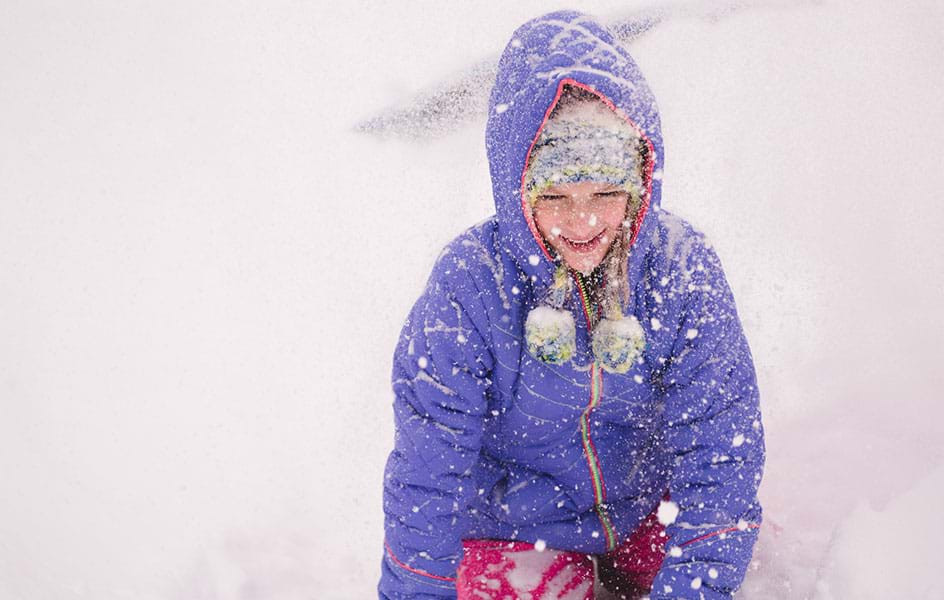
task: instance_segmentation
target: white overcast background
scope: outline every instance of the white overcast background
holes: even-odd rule
[[[382,549],[381,471],[392,442],[390,360],[400,328],[442,245],[493,211],[484,145],[484,115],[428,141],[385,139],[352,131],[356,123],[414,98],[500,52],[517,25],[552,8],[574,7],[607,19],[660,5],[640,2],[156,2],[0,1],[0,600],[360,599],[374,597]],[[937,558],[944,531],[944,410],[942,403],[944,156],[944,10],[936,0],[866,2],[670,3],[671,17],[630,46],[660,104],[666,151],[663,204],[708,233],[724,263],[756,361],[767,430],[768,464],[762,491],[767,520],[741,597],[755,599],[944,598]],[[706,19],[705,9],[736,6]]]

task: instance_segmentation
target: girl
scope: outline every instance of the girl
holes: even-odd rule
[[[621,597],[728,599],[742,582],[762,518],[757,493],[765,454],[753,363],[719,259],[701,233],[660,207],[663,148],[656,104],[638,67],[605,27],[583,14],[562,10],[531,20],[516,31],[500,59],[485,133],[497,214],[461,234],[440,253],[424,292],[408,316],[395,352],[393,380],[396,433],[384,480],[385,546],[379,590],[381,599],[592,599],[597,579]]]

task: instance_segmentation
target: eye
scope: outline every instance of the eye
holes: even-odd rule
[[[538,196],[538,201],[546,201],[553,202],[562,200],[567,197],[564,195],[546,194],[542,194]]]
[[[595,193],[594,196],[600,198],[607,199],[614,198],[618,198],[629,194],[623,190],[610,190],[612,191],[601,192]]]

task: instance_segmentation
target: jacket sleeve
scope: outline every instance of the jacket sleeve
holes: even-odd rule
[[[439,259],[425,290],[408,315],[395,352],[392,379],[394,395],[395,443],[386,466],[384,483],[385,543],[381,577],[378,589],[381,600],[416,600],[456,598],[455,574],[462,555],[462,539],[470,524],[469,505],[477,492],[471,472],[479,457],[492,358],[476,324],[485,317],[483,304],[462,264],[447,256]]]
[[[668,503],[660,507],[664,522],[674,519],[667,527],[666,557],[652,587],[651,599],[729,599],[744,579],[763,514],[756,495],[762,476],[765,452],[758,391],[752,357],[739,320],[733,298],[717,255],[698,233],[687,260],[673,276],[680,278],[684,299],[680,326],[662,381],[665,397],[665,443],[674,460]]]

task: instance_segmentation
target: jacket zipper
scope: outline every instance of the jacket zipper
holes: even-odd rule
[[[617,535],[605,508],[606,490],[598,456],[590,434],[590,417],[592,410],[598,406],[602,397],[603,377],[602,369],[595,360],[591,363],[590,376],[590,402],[582,414],[580,422],[581,434],[584,452],[587,460],[594,496],[594,509],[598,516],[604,533],[607,552],[615,549],[617,545]],[[588,297],[581,277],[575,274],[575,279],[587,325],[588,334],[591,333],[592,325]]]

